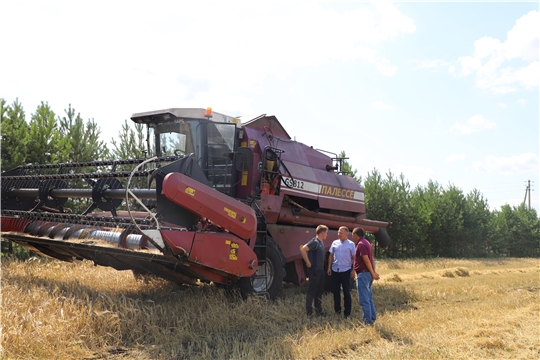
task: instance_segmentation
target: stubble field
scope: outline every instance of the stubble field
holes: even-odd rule
[[[333,300],[331,294],[325,294],[323,301],[328,317],[308,320],[305,315],[305,288],[286,285],[282,294],[275,302],[255,297],[244,301],[212,285],[193,287],[179,286],[160,280],[146,282],[135,280],[129,271],[119,272],[109,268],[95,267],[89,262],[66,263],[58,261],[32,259],[26,262],[2,261],[1,359],[339,359],[430,359],[441,358],[464,359],[540,359],[540,263],[538,259],[487,259],[466,260],[444,259],[422,260],[386,260],[378,262],[377,268],[382,279],[374,284],[374,298],[378,314],[376,325],[369,328],[361,324],[361,309],[354,295],[352,319],[346,320],[333,315]]]

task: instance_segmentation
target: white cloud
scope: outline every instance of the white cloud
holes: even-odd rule
[[[393,109],[393,106],[390,105],[385,103],[382,101],[372,102],[372,108],[374,108],[376,110],[386,110]]]
[[[464,155],[466,154],[453,154],[445,158],[445,161],[448,162],[454,162],[464,160],[466,156]]]
[[[473,166],[476,170],[484,172],[491,172],[503,174],[538,174],[539,168],[539,160],[538,155],[531,153],[526,153],[509,157],[497,157],[490,155],[485,158],[483,162],[479,161],[475,162]]]
[[[376,6],[378,12],[366,7],[342,13],[324,8],[321,4],[306,2],[286,4],[272,3],[235,3],[227,4],[220,2],[189,3],[179,2],[157,2],[154,7],[146,7],[136,3],[127,11],[119,4],[107,5],[107,12],[98,6],[63,3],[66,13],[70,13],[63,23],[56,24],[29,10],[28,19],[39,23],[44,22],[43,35],[60,37],[71,44],[71,55],[84,55],[94,57],[98,66],[102,63],[123,65],[135,63],[142,68],[152,68],[156,75],[173,70],[177,72],[207,77],[216,73],[224,74],[224,69],[229,69],[230,78],[233,71],[247,71],[251,75],[261,70],[283,75],[300,66],[319,66],[331,60],[352,61],[360,59],[375,65],[384,64],[389,61],[379,56],[372,45],[391,39],[401,33],[414,32],[414,25],[411,19],[403,15],[391,4]],[[27,38],[31,44],[37,45],[40,37],[32,33],[22,33],[22,39]],[[160,53],[161,68],[149,67]],[[264,26],[279,18],[279,26]],[[100,27],[88,26],[100,18]],[[139,49],[136,56],[128,56],[134,49]],[[65,44],[58,40],[57,45],[62,48]],[[190,65],[189,72],[181,65]],[[110,54],[105,58],[96,54]],[[44,49],[51,44],[39,46]],[[209,64],[218,65],[209,68]]]
[[[469,135],[473,133],[494,128],[496,125],[495,123],[486,119],[481,115],[476,115],[468,119],[467,119],[465,123],[456,122],[451,129],[459,132],[465,135]]]
[[[499,103],[496,105],[502,109],[504,109],[508,107],[509,106],[505,103]]]
[[[413,33],[416,29],[416,28],[412,19],[400,13],[398,9],[392,5],[389,1],[375,1],[374,4],[381,15],[381,19],[379,29],[382,37],[396,37],[400,32],[405,33]]]
[[[515,25],[507,34],[507,40],[503,45],[507,57],[511,59],[516,58],[520,58],[526,61],[534,61],[539,59],[539,47],[540,13],[537,11],[531,11],[526,15],[517,20]]]
[[[525,105],[527,102],[527,100],[525,99],[520,99],[516,101],[522,106],[526,106]]]
[[[466,76],[476,74],[476,86],[483,89],[488,89],[495,93],[507,93],[516,91],[520,89],[530,89],[538,87],[540,75],[539,49],[540,15],[539,11],[532,11],[517,20],[515,25],[507,34],[507,38],[504,42],[487,36],[474,42],[475,52],[473,56],[463,56],[458,59],[461,69],[461,74]]]
[[[392,76],[398,71],[394,63],[377,52],[381,43],[415,31],[413,20],[404,15],[392,4],[359,4],[355,10],[337,12],[324,4],[313,2],[198,2],[156,1],[150,6],[145,2],[96,2],[46,1],[27,6],[24,2],[3,2],[0,33],[16,33],[17,37],[4,38],[3,47],[18,56],[0,56],[0,97],[18,96],[25,106],[31,105],[30,113],[41,100],[47,99],[53,108],[65,108],[70,101],[82,115],[106,121],[102,128],[103,133],[116,133],[124,119],[130,116],[124,109],[135,112],[170,107],[172,103],[183,107],[210,106],[228,113],[252,112],[252,94],[263,92],[267,77],[284,79],[299,69],[319,66],[332,62],[357,62],[372,67],[385,76]],[[22,26],[21,17],[32,26]],[[105,111],[98,113],[96,104]]]

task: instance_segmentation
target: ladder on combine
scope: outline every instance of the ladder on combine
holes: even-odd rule
[[[254,247],[254,251],[258,259],[258,265],[257,272],[252,277],[252,281],[253,287],[257,295],[265,296],[269,296],[268,289],[268,278],[266,262],[267,254],[267,227],[266,220],[260,209],[256,209],[258,214],[257,219],[257,239]]]

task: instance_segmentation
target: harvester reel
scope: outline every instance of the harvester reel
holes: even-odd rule
[[[111,189],[122,189],[122,186],[119,180],[112,178],[103,178],[97,180],[93,186],[92,191],[92,198],[97,207],[104,211],[112,211],[122,204],[123,199],[107,199],[103,198],[101,194],[104,190]]]
[[[27,181],[15,181],[7,180],[1,182],[1,186],[2,190],[1,199],[2,208],[7,208],[15,210],[21,210],[26,211],[31,208],[32,208],[36,200],[32,197],[18,196],[11,197],[8,195],[11,190],[22,188],[32,187],[35,181],[25,180]]]
[[[92,197],[93,203],[82,213],[85,215],[91,212],[95,209],[98,208],[104,211],[110,211],[115,218],[117,215],[116,208],[122,204],[122,199],[107,199],[102,196],[104,190],[112,189],[122,189],[122,185],[117,179],[113,178],[101,178],[96,181],[88,181],[92,186]]]
[[[40,202],[36,208],[37,209],[44,205],[48,207],[53,208],[59,209],[65,204],[68,199],[66,198],[53,198],[50,196],[50,192],[55,189],[66,189],[67,185],[65,181],[57,179],[51,180],[45,180],[41,182],[38,189]]]

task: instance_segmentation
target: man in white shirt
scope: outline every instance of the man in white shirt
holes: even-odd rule
[[[337,314],[341,314],[341,289],[343,289],[344,299],[344,314],[345,318],[349,318],[351,313],[352,304],[350,290],[351,292],[351,279],[355,279],[355,273],[353,270],[355,251],[356,248],[355,243],[348,239],[349,229],[343,225],[338,231],[338,239],[333,242],[329,250],[328,268],[327,273],[331,276],[332,290],[334,297],[334,309]]]

